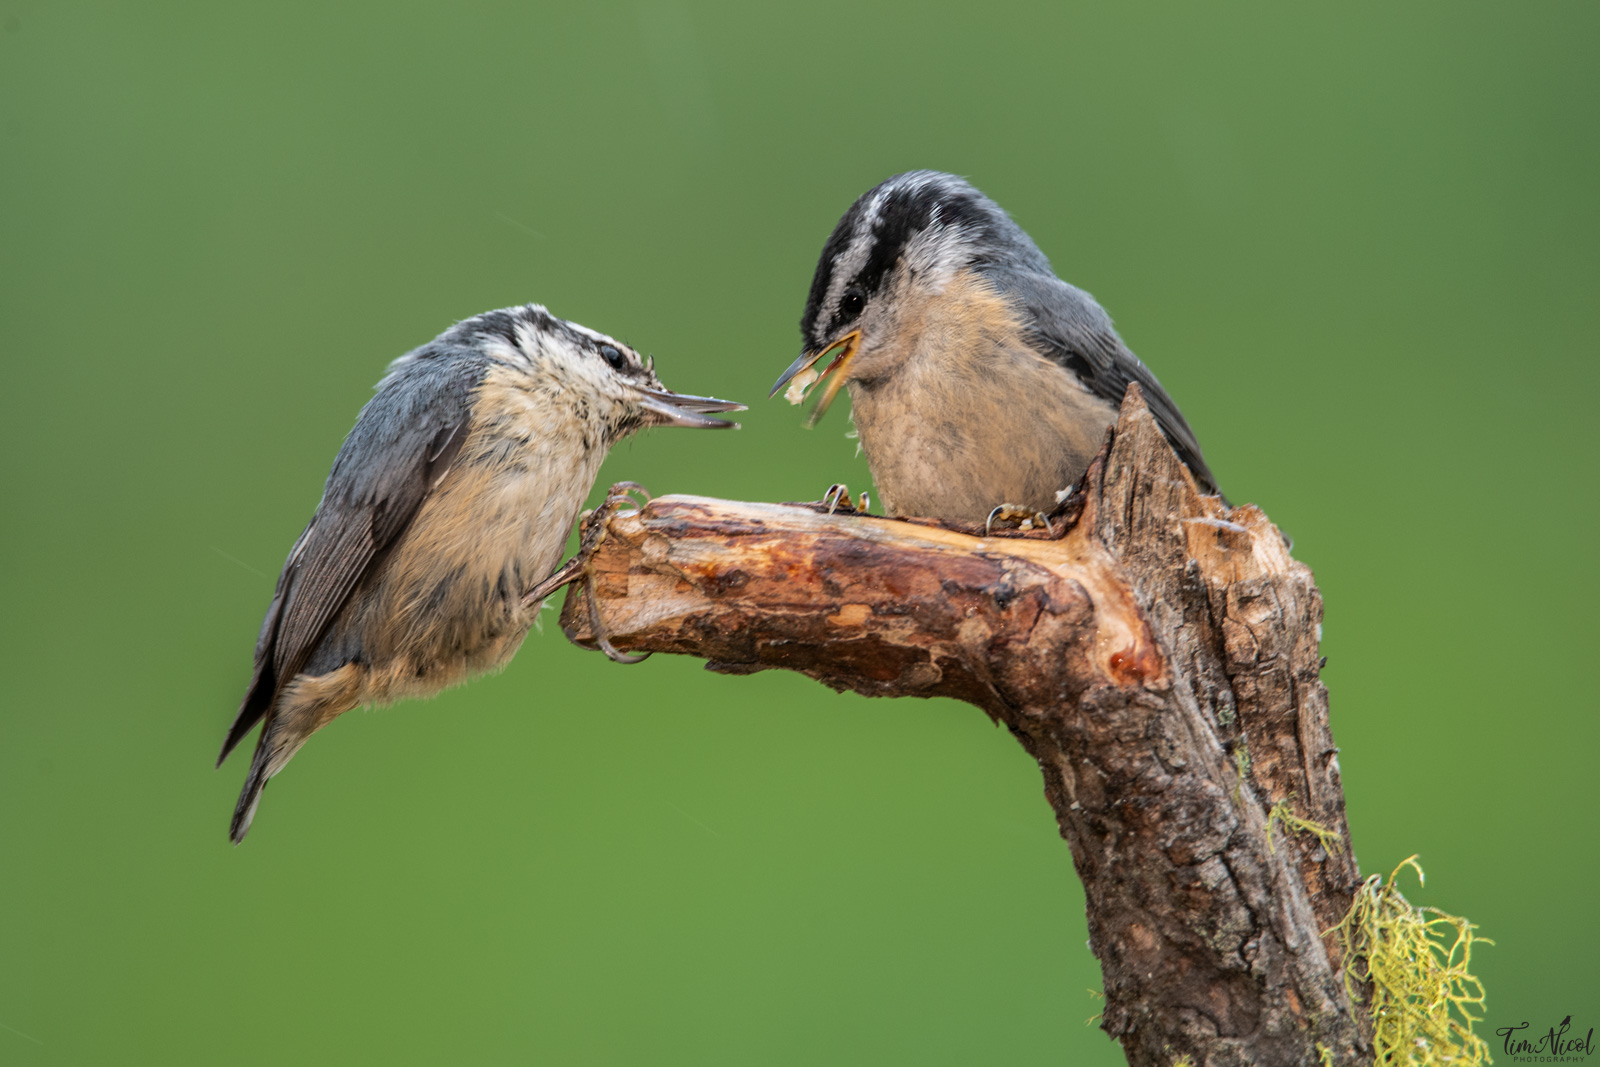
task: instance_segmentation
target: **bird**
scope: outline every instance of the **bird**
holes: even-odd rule
[[[827,379],[809,422],[814,426],[842,385],[849,388],[852,421],[887,513],[986,524],[998,514],[1046,517],[1087,469],[1112,425],[1130,383],[1138,383],[1163,432],[1204,494],[1222,495],[1193,431],[1165,389],[1120,338],[1109,315],[1090,294],[1058,278],[1046,256],[1001,207],[960,176],[920,169],[892,176],[858,198],[836,225],[821,252],[801,320],[802,352],[772,387],[798,405],[812,386]]]
[[[248,832],[265,786],[316,731],[354,707],[424,697],[506,664],[520,646],[554,585],[552,574],[607,452],[618,441],[646,427],[737,428],[737,424],[710,414],[744,409],[743,404],[667,391],[649,360],[619,341],[530,304],[478,314],[392,362],[338,452],[315,514],[290,551],[260,629],[251,681],[217,759],[218,767],[258,721],[263,724],[228,833],[236,845]]]

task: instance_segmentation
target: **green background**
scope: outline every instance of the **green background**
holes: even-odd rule
[[[1600,324],[1600,9],[1591,4],[1139,5],[809,3],[782,10],[651,0],[633,6],[0,2],[0,603],[0,1063],[1121,1063],[1120,1052],[1084,1020],[1098,1010],[1079,887],[1028,758],[978,711],[952,702],[864,701],[782,673],[727,679],[665,656],[628,669],[567,645],[549,620],[506,671],[424,703],[349,715],[311,742],[271,790],[243,848],[224,835],[246,760],[210,765],[248,677],[254,634],[285,552],[315,506],[330,460],[387,361],[472,312],[531,300],[656,353],[667,384],[751,402],[738,436],[656,431],[617,449],[601,477],[741,499],[815,498],[830,481],[869,482],[838,410],[815,432],[765,390],[798,351],[797,321],[820,244],[855,196],[894,171],[926,166],[964,173],[1011,211],[1068,279],[1093,291],[1190,416],[1228,493],[1264,506],[1315,569],[1328,603],[1324,651],[1357,854],[1368,873],[1420,852],[1430,882],[1414,899],[1468,915],[1499,943],[1476,958],[1490,995],[1486,1026],[1600,1022],[1600,925],[1595,921],[1596,339]]]

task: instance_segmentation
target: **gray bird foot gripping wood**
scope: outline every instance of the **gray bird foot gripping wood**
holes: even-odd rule
[[[576,582],[589,583],[592,579],[590,560],[604,537],[609,519],[625,506],[641,503],[633,498],[636,494],[646,505],[652,499],[647,489],[635,482],[621,481],[610,486],[605,500],[599,507],[579,517],[583,532],[578,552],[541,583],[524,595],[522,602],[525,607],[530,607],[552,595],[563,587]],[[597,599],[591,596],[586,598],[589,610],[589,623],[595,646],[615,662],[627,665],[641,662],[653,654],[648,651],[636,654],[621,653],[610,642],[599,614]]]
[[[991,536],[996,522],[1007,523],[1016,523],[1019,530],[1045,529],[1052,537],[1055,533],[1055,529],[1049,517],[1045,513],[1011,504],[999,504],[987,516],[984,529],[985,536]]]
[[[1321,601],[1308,569],[1290,557],[1275,526],[1257,509],[1202,495],[1135,388],[1130,388],[1114,433],[1049,533],[983,538],[981,528],[828,513],[820,507],[731,502],[686,496],[659,497],[637,511],[612,513],[588,555],[587,582],[570,593],[560,621],[570,640],[594,648],[594,603],[603,600],[610,640],[630,650],[693,654],[725,674],[789,668],[836,688],[876,696],[952,696],[972,703],[1006,726],[1038,764],[1048,799],[1085,888],[1091,948],[1102,964],[1106,1000],[1101,1025],[1137,1067],[1196,1065],[1370,1064],[1370,1022],[1345,983],[1338,943],[1324,935],[1344,917],[1360,880],[1349,837],[1326,691],[1318,678]],[[1324,834],[1269,834],[1275,808],[1317,826]]]
[[[858,502],[852,500],[850,491],[846,483],[835,483],[829,487],[819,503],[826,507],[828,515],[838,512],[866,515],[870,512],[870,494],[863,490]]]

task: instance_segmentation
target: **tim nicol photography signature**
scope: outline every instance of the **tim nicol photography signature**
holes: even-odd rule
[[[1569,1014],[1560,1024],[1551,1027],[1547,1034],[1530,1041],[1530,1036],[1520,1036],[1520,1032],[1528,1029],[1529,1023],[1496,1029],[1496,1034],[1504,1039],[1504,1052],[1516,1062],[1582,1062],[1593,1052],[1594,1032],[1592,1026],[1583,1038],[1568,1038],[1572,1018]]]

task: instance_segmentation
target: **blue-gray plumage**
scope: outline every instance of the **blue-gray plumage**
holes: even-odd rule
[[[253,678],[219,756],[219,764],[258,721],[264,724],[229,833],[237,844],[248,830],[263,788],[315,731],[354,706],[432,695],[448,686],[505,664],[519,647],[541,606],[525,596],[550,576],[608,449],[620,438],[647,426],[731,427],[735,424],[705,414],[741,409],[741,404],[667,392],[648,363],[623,344],[529,305],[469,318],[393,363],[337,455],[316,513],[288,556],[257,640]]]
[[[839,222],[822,251],[802,319],[803,353],[775,384],[798,404],[811,384],[832,375],[812,418],[818,418],[841,386],[848,386],[859,439],[885,506],[893,513],[981,522],[1000,504],[1043,513],[1081,476],[1101,444],[1130,382],[1138,382],[1155,417],[1203,492],[1220,493],[1191,427],[1154,376],[1123,343],[1106,312],[1089,294],[1057,278],[1044,254],[1001,208],[961,178],[929,170],[893,176],[859,198]],[[839,355],[819,374],[816,364],[834,352]]]

